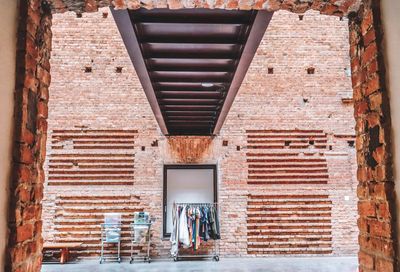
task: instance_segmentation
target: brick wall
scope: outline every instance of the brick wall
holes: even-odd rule
[[[5,271],[39,271],[41,264],[42,228],[41,211],[42,213],[41,201],[43,193],[44,174],[43,167],[46,152],[45,148],[47,128],[47,112],[48,90],[50,82],[50,65],[49,60],[51,45],[51,12],[49,4],[36,1],[19,1],[19,12],[20,20],[18,30],[17,57],[16,62],[16,79],[14,113],[14,126],[13,165],[10,186],[10,203],[8,217],[9,234],[8,239],[8,247]]]
[[[309,9],[317,10],[324,14],[349,17],[350,47],[353,92],[355,100],[354,111],[356,122],[357,176],[358,181],[357,194],[359,199],[358,203],[359,253],[360,271],[395,271],[398,265],[395,260],[397,243],[397,236],[394,225],[396,218],[392,169],[389,99],[385,81],[385,60],[383,55],[382,30],[380,12],[380,2],[371,0],[327,1],[314,0],[305,2],[301,0],[286,1],[280,0],[252,1],[228,1],[217,1],[197,2],[196,7],[263,9],[274,11],[282,9],[294,12],[303,12]],[[34,0],[21,1],[19,25],[16,84],[13,169],[10,190],[9,240],[6,271],[40,271],[42,239],[40,227],[34,229],[32,236],[18,236],[17,227],[38,222],[39,227],[41,215],[40,208],[43,195],[43,175],[42,168],[46,147],[47,88],[50,81],[49,68],[49,61],[51,45],[51,18],[46,1]],[[53,12],[57,13],[69,10],[80,13],[96,11],[100,7],[112,5],[118,8],[159,7],[193,7],[193,2],[174,0],[141,2],[120,0],[116,1],[70,0],[53,0],[52,5]],[[31,212],[33,217],[19,217],[25,208],[35,204],[40,210]],[[243,197],[231,193],[230,197],[244,203]],[[190,140],[186,140],[185,147],[191,147]],[[244,238],[239,232],[237,241]],[[209,150],[209,144],[201,145]],[[173,156],[178,159],[183,156]],[[38,126],[34,129],[35,121]]]
[[[163,137],[160,132],[120,37],[110,12],[107,8],[95,13],[77,15],[73,13],[56,14],[53,19],[52,82],[49,106],[49,135],[47,145],[46,184],[43,203],[44,239],[48,241],[84,241],[84,248],[77,253],[81,256],[98,255],[99,225],[102,211],[120,211],[125,198],[136,200],[125,209],[149,210],[157,219],[154,230],[152,255],[166,255],[170,243],[161,240],[162,227],[162,176],[163,164],[180,163],[205,163],[218,165],[219,197],[222,207],[221,221],[223,233],[221,248],[223,256],[312,255],[354,255],[357,251],[357,227],[356,170],[353,107],[349,100],[352,96],[351,78],[348,74],[350,67],[347,20],[308,12],[303,17],[284,11],[276,12],[265,35],[220,135],[214,138],[204,137]],[[99,199],[110,204],[98,209]],[[253,234],[261,229],[276,233]],[[276,234],[278,228],[286,231],[285,235]],[[123,138],[130,132],[134,131],[131,138]]]

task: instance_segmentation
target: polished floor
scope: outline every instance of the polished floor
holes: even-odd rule
[[[270,272],[357,272],[357,257],[310,257],[308,258],[223,258],[218,262],[206,260],[194,261],[183,261],[175,262],[167,260],[154,261],[150,264],[146,263],[139,263],[129,264],[129,261],[124,261],[121,263],[108,263],[100,264],[95,260],[91,260],[83,261],[78,263],[61,265],[57,264],[49,264],[43,265],[42,272],[65,272],[69,271],[78,272],[123,272],[127,271],[154,272],[206,272],[210,271],[215,272],[259,272],[263,271]]]

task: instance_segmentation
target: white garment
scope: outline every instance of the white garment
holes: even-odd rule
[[[178,211],[178,206],[173,205],[175,206],[175,209],[172,209],[172,213],[173,227],[172,232],[170,237],[171,245],[171,254],[174,258],[177,255],[178,251],[179,244],[178,239],[179,224]]]
[[[187,217],[186,206],[184,206],[181,213],[179,220],[179,225],[178,238],[179,242],[183,244],[184,247],[189,247],[190,245],[189,233],[187,221]]]

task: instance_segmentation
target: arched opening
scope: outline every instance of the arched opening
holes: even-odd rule
[[[354,104],[356,124],[357,176],[359,182],[357,192],[359,200],[358,211],[359,243],[360,247],[359,258],[361,268],[379,271],[387,271],[394,270],[394,235],[393,222],[394,218],[393,185],[390,154],[390,118],[387,92],[385,92],[384,73],[380,40],[381,36],[379,6],[371,1],[346,1],[335,4],[317,1],[306,2],[267,1],[254,4],[231,2],[221,4],[215,3],[216,7],[239,8],[243,9],[247,8],[277,10],[282,9],[302,13],[309,9],[315,9],[327,15],[349,16],[350,50]],[[16,113],[13,180],[17,181],[12,184],[12,210],[9,221],[10,230],[8,264],[11,271],[38,271],[40,266],[42,242],[41,237],[41,202],[43,190],[46,131],[48,89],[50,82],[50,70],[49,59],[51,47],[51,6],[44,2],[33,1],[21,4],[20,43],[22,50],[18,52],[19,68],[26,72],[17,74],[17,86],[15,112]],[[68,8],[80,13],[98,10],[95,2],[82,0],[82,5],[68,5],[68,1],[56,1],[53,5],[53,11],[64,11]],[[170,8],[182,8],[186,3],[176,2],[164,3]],[[124,1],[115,1],[115,7],[126,8]],[[311,76],[318,71],[309,67],[306,72]],[[128,2],[128,8],[138,8],[139,4]],[[147,3],[145,7],[152,8],[154,3]],[[210,7],[205,2],[202,7]]]

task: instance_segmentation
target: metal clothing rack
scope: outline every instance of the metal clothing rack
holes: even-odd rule
[[[212,254],[180,254],[179,251],[179,246],[177,252],[175,256],[174,257],[174,261],[178,261],[179,259],[186,258],[211,258],[215,260],[215,261],[219,261],[220,251],[220,239],[216,239],[218,240],[213,240],[214,242],[213,250]],[[215,207],[217,214],[218,218],[220,218],[219,215],[220,214],[219,207],[220,207],[218,203],[185,203],[179,202],[181,203],[174,203],[173,209],[176,209],[177,206],[200,206],[198,207],[205,206],[211,206]]]

